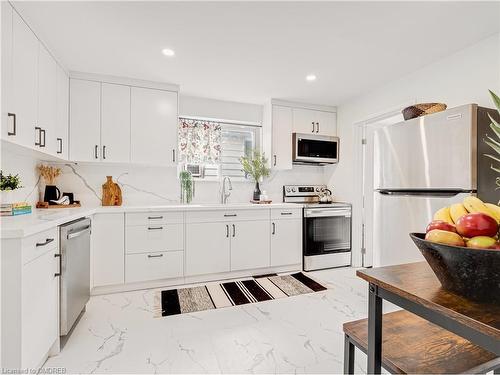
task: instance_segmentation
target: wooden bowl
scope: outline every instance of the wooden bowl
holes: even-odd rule
[[[447,108],[447,105],[442,103],[420,103],[407,107],[402,110],[402,115],[403,113],[404,120],[408,120],[422,116],[443,111]]]
[[[410,233],[410,236],[432,269],[444,288],[466,298],[480,302],[491,303],[500,303],[500,250],[476,249],[464,247],[453,246],[426,241],[424,233]]]

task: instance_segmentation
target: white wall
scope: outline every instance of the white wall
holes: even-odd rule
[[[361,265],[361,224],[360,220],[361,214],[360,151],[361,145],[359,136],[355,136],[355,129],[354,124],[401,106],[409,102],[444,102],[450,107],[468,103],[476,103],[483,106],[491,107],[492,105],[487,89],[500,91],[500,34],[496,34],[473,45],[373,91],[360,96],[338,106],[338,132],[341,139],[341,161],[333,172],[328,184],[334,185],[337,198],[353,202],[353,250],[353,259],[356,265]],[[388,232],[397,228],[387,228]]]

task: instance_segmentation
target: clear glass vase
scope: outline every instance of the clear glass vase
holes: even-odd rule
[[[195,190],[195,186],[194,181],[192,175],[189,171],[182,171],[179,176],[180,180],[180,200],[182,204],[186,203],[187,204],[191,203],[192,199],[193,199]]]

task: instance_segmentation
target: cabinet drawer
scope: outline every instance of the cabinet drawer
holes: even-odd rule
[[[276,209],[271,209],[271,218],[272,220],[285,219],[301,219],[302,217],[302,208],[298,209],[297,208],[287,209],[282,209],[274,208]]]
[[[57,227],[41,232],[23,239],[22,244],[22,251],[23,265],[30,261],[52,249],[58,249],[59,243],[59,232]]]
[[[161,252],[141,254],[132,254],[126,255],[125,266],[125,282],[135,282],[155,280],[178,277],[183,277],[183,263],[184,251],[176,251],[174,252]]]
[[[125,244],[127,254],[134,253],[163,252],[163,251],[182,250],[183,248],[184,228],[183,224],[153,224],[146,226],[128,226],[125,230],[125,235],[126,239]]]
[[[258,208],[260,209],[240,210],[216,210],[198,211],[186,212],[186,222],[196,223],[197,222],[228,222],[254,220],[269,220],[269,208]]]
[[[154,225],[158,224],[179,223],[183,223],[183,212],[143,212],[139,213],[125,213],[125,223],[127,226],[140,225]]]

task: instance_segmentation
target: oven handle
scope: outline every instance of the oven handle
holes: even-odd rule
[[[351,211],[343,210],[319,210],[313,209],[315,210],[305,210],[304,215],[306,218],[323,217],[343,217],[350,218],[351,216]]]

